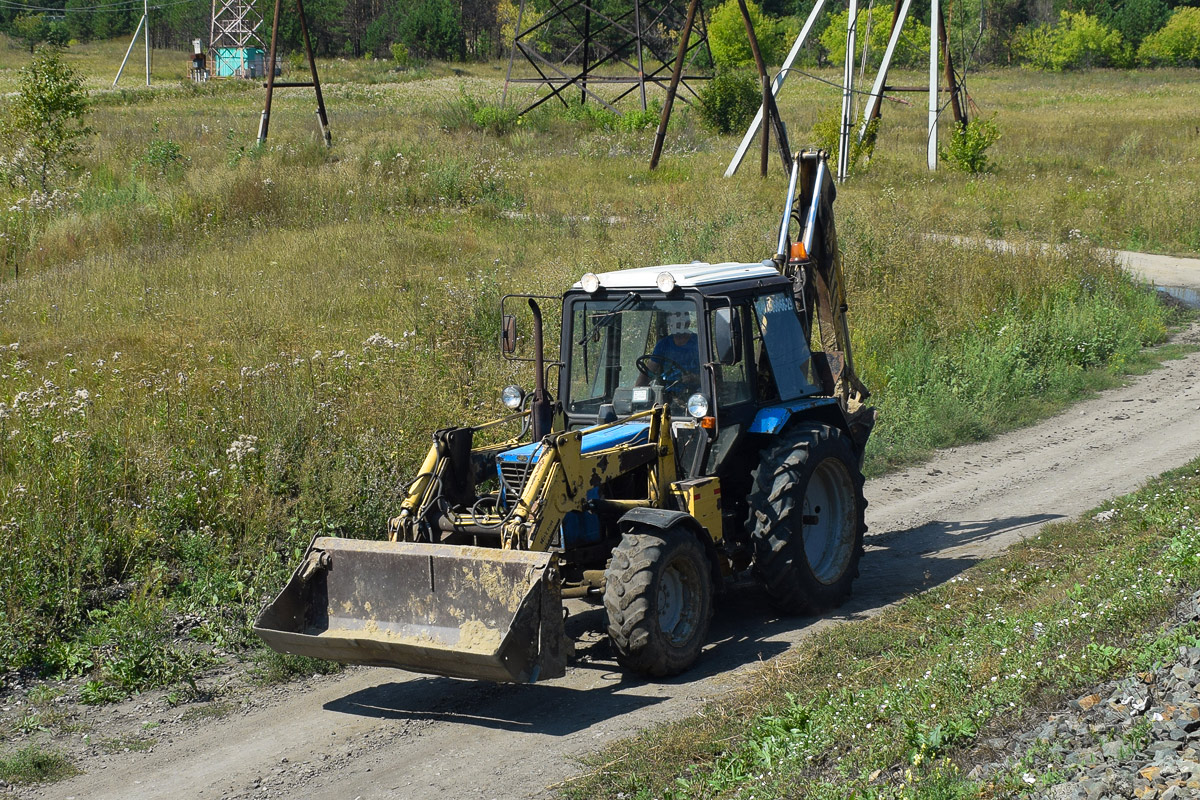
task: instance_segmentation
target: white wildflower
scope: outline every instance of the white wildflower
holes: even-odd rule
[[[246,459],[258,452],[257,446],[258,438],[252,435],[241,434],[227,449],[226,454],[236,463],[241,463]]]

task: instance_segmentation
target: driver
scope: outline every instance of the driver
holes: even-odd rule
[[[693,332],[692,313],[685,311],[667,313],[667,334],[657,342],[652,352],[647,358],[647,367],[653,375],[669,385],[680,381],[690,389],[699,386],[699,359],[698,336]],[[639,374],[635,385],[647,385],[651,376]],[[682,370],[683,375],[678,374]]]

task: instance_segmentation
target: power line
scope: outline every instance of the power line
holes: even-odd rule
[[[93,12],[102,10],[121,9],[141,9],[144,5],[134,0],[127,0],[123,2],[81,7],[69,7],[61,8],[38,6],[33,6],[21,3],[15,3],[10,0],[0,0],[0,8],[12,10],[37,12],[70,13]],[[174,0],[170,2],[159,3],[151,7],[152,10],[181,5],[192,4],[198,0]]]
[[[844,92],[844,84],[830,80],[795,67],[792,67],[780,72],[796,73],[814,80],[834,87]],[[872,92],[865,90],[854,88],[850,90],[854,94],[871,96]],[[885,94],[881,94],[881,98],[894,102],[901,102],[897,98],[891,97]]]

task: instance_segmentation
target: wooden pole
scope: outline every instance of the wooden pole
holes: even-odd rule
[[[682,69],[699,0],[690,0],[689,6],[680,40],[675,63],[655,138],[650,166],[651,171],[656,168],[660,159],[667,126],[681,76]]]
[[[266,97],[261,119],[257,140],[260,145],[264,143],[268,134],[270,114],[273,95],[275,73],[274,66],[277,54],[278,31],[281,7],[281,0],[275,0],[271,42],[269,50],[267,73]]]
[[[331,146],[331,134],[316,65],[306,21],[306,16],[303,9],[302,0],[296,0],[303,41],[310,68],[317,106],[317,114],[320,128],[326,148]],[[271,62],[270,73],[274,76],[274,61]]]
[[[938,36],[942,50],[944,75],[948,90],[950,94],[952,111],[956,124],[959,128],[965,128],[968,121],[960,100],[960,95],[953,66],[943,11],[939,5],[938,10]]]
[[[751,50],[763,87],[763,109],[765,117],[775,126],[780,147],[785,173],[790,171],[790,157],[786,135],[770,86],[770,81],[745,0],[737,0],[743,17]],[[763,149],[765,159],[769,138],[764,125]],[[766,176],[765,160],[762,169],[762,176]]]

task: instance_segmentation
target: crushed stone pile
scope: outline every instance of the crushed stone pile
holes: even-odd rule
[[[1024,761],[1026,782],[1033,783],[1045,775],[1062,778],[1039,795],[1050,800],[1181,800],[1200,797],[1200,647],[1179,646],[1172,659],[1167,657],[1156,669],[1106,683],[1071,701],[1068,708],[1050,716],[1044,724],[1016,736],[1011,744],[1014,753],[1002,762],[976,766],[968,775],[980,781],[999,771],[1011,771]],[[1181,605],[1174,626],[1200,619],[1200,591]]]

